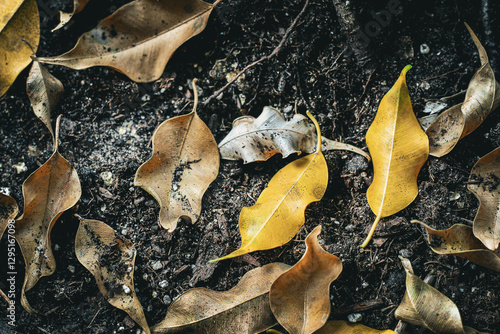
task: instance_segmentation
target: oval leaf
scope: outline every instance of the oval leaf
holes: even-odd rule
[[[1,239],[10,222],[15,218],[18,212],[18,206],[16,201],[11,197],[0,192],[0,239]],[[7,252],[15,252],[15,242],[13,236],[9,232],[8,237],[8,241]],[[6,300],[10,306],[11,302],[9,298],[0,288],[0,296]],[[15,268],[9,261],[7,271],[15,271]]]
[[[446,155],[454,148],[458,141],[476,129],[492,111],[500,105],[500,85],[495,79],[494,72],[490,65],[486,51],[475,34],[466,22],[465,24],[478,50],[481,63],[481,66],[470,81],[466,94],[465,101],[461,104],[454,106],[440,114],[431,124],[426,131],[429,137],[430,147],[430,154],[434,156],[439,157]]]
[[[468,189],[478,198],[480,205],[473,224],[473,230],[474,234],[485,246],[491,250],[495,250],[499,247],[500,241],[500,149],[499,147],[477,161],[472,170],[469,180]]]
[[[74,3],[72,12],[67,13],[62,11],[59,12],[60,19],[60,23],[53,29],[52,28],[52,32],[61,28],[68,23],[73,16],[78,13],[81,12],[90,0],[74,0],[73,3]]]
[[[222,292],[212,291],[205,288],[197,288],[189,290],[172,303],[167,312],[165,319],[160,323],[151,328],[152,333],[195,333],[199,334],[254,333],[259,333],[275,325],[276,321],[272,314],[269,304],[269,290],[274,280],[291,267],[282,263],[272,263],[262,267],[254,269],[246,273],[235,287],[228,291]]]
[[[271,179],[267,188],[262,192],[254,206],[250,207],[244,207],[241,212],[239,220],[239,228],[242,239],[241,247],[232,253],[214,261],[236,257],[253,251],[270,249],[281,246],[291,240],[296,234],[305,221],[304,213],[305,209],[310,203],[321,199],[326,189],[328,182],[328,168],[324,157],[320,150],[321,144],[319,125],[309,112],[308,114],[315,124],[318,133],[317,152],[294,161],[283,168]]]
[[[12,0],[10,1],[2,1],[0,19],[0,50],[2,50],[2,60],[0,63],[0,97],[4,95],[9,88],[23,69],[31,63],[31,56],[36,50],[38,46],[40,35],[39,15],[37,5],[35,0]]]
[[[396,332],[392,330],[379,330],[368,327],[361,324],[348,322],[346,321],[335,320],[333,321],[329,321],[319,330],[314,334],[396,334]]]
[[[383,97],[374,120],[366,135],[366,141],[373,160],[374,174],[373,181],[367,192],[368,203],[377,217],[366,239],[361,247],[366,247],[370,240],[380,219],[398,212],[410,204],[418,194],[417,177],[420,170],[427,159],[429,150],[428,138],[414,115],[406,83],[406,73],[412,67],[408,65],[403,70],[398,80],[388,93]]]
[[[150,332],[142,307],[136,295],[135,291],[133,278],[136,253],[135,245],[118,234],[108,225],[100,221],[83,219],[80,223],[75,240],[75,249],[76,255],[79,261],[84,267],[90,271],[95,278],[100,291],[108,302],[113,306],[123,310],[149,334]]]
[[[471,227],[463,224],[454,224],[451,228],[444,230],[436,230],[421,222],[415,220],[411,223],[417,223],[422,225],[426,229],[429,246],[435,252],[439,254],[451,255],[455,255],[492,270],[500,272],[500,251],[494,252],[485,247],[479,239],[475,237]]]
[[[280,324],[290,333],[313,333],[324,325],[328,319],[331,307],[329,289],[331,284],[340,274],[342,270],[342,264],[339,258],[326,252],[319,244],[318,239],[321,229],[321,224],[311,232],[306,239],[306,251],[302,258],[290,269],[279,277],[272,285],[270,291],[270,303],[272,312]]]
[[[40,62],[61,65],[76,69],[83,69],[95,66],[108,66],[124,74],[134,81],[139,82],[152,82],[161,76],[168,61],[177,48],[190,38],[201,32],[205,27],[213,6],[200,0],[137,0],[121,7],[114,13],[99,23],[96,28],[82,35],[73,49],[60,56],[36,59]]]

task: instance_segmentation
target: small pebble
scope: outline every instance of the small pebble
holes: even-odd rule
[[[367,282],[363,282],[362,285],[363,288],[367,288],[369,285],[369,283]]]
[[[163,280],[159,282],[159,286],[162,288],[166,288],[168,284],[167,280]]]
[[[152,292],[152,297],[155,298],[158,296],[158,293],[155,291]]]
[[[146,94],[142,96],[141,99],[143,102],[150,101],[151,98],[150,95]]]
[[[9,187],[0,187],[0,193],[1,193],[8,196],[11,194],[11,191]]]
[[[143,275],[143,280],[147,280],[149,276],[147,275],[149,274],[145,273]]]
[[[352,313],[354,314],[349,314],[347,317],[348,321],[350,322],[354,322],[354,323],[358,322],[362,320],[362,314],[358,313]]]
[[[163,298],[163,303],[164,301],[165,305],[169,305],[172,301],[170,296],[169,295],[165,295]]]
[[[160,261],[156,261],[152,263],[152,268],[155,270],[159,270],[163,268],[163,266],[161,262]]]
[[[413,252],[407,249],[401,249],[399,252],[399,254],[405,258],[409,259],[410,258],[412,257],[413,253]]]
[[[124,228],[123,230],[122,228],[121,234],[125,236],[126,235],[128,234],[128,230]]]
[[[75,267],[72,265],[68,265],[68,269],[71,273],[75,273]]]
[[[12,167],[16,169],[17,174],[20,174],[27,171],[28,170],[24,162],[20,162]]]
[[[28,148],[28,155],[32,157],[37,157],[41,155],[41,153],[36,146],[33,145],[29,145]]]
[[[109,186],[113,184],[114,180],[113,179],[113,174],[111,172],[107,171],[100,173],[100,175],[102,180],[104,181],[105,185]]]
[[[125,294],[129,294],[131,293],[131,289],[126,285],[122,285],[122,288]]]
[[[426,44],[425,43],[420,45],[420,53],[426,55],[424,54],[428,54],[430,51],[430,47]]]

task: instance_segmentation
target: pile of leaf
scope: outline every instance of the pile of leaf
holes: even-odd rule
[[[160,76],[173,52],[186,40],[203,31],[214,5],[197,0],[136,0],[120,8],[90,31],[82,35],[73,49],[60,56],[41,58],[35,56],[39,38],[38,11],[34,0],[13,0],[8,2],[0,22],[0,49],[7,54],[0,70],[0,96],[6,92],[21,71],[34,60],[27,82],[27,92],[35,114],[46,126],[52,137],[53,155],[23,183],[24,208],[22,215],[15,220],[15,236],[24,257],[26,271],[20,302],[29,313],[36,313],[26,298],[26,292],[34,288],[40,278],[54,273],[56,265],[51,246],[51,230],[63,212],[76,207],[82,192],[77,172],[58,151],[60,118],[53,131],[51,115],[63,93],[63,85],[40,64],[47,63],[81,69],[93,66],[109,66],[137,82],[152,82]],[[238,249],[213,261],[225,260],[252,252],[280,247],[294,238],[305,222],[305,210],[310,203],[321,200],[328,184],[328,164],[321,150],[339,149],[350,150],[371,159],[367,154],[358,148],[323,138],[317,121],[309,112],[307,117],[296,113],[288,122],[278,110],[267,106],[258,118],[247,116],[236,119],[230,132],[218,145],[210,130],[197,114],[198,96],[194,80],[194,107],[190,113],[169,119],[156,128],[152,138],[152,156],[136,172],[134,185],[146,189],[160,204],[159,224],[170,232],[175,231],[179,218],[195,223],[202,214],[202,196],[219,173],[220,159],[241,160],[245,163],[264,161],[275,155],[307,154],[293,161],[276,173],[254,204],[241,210],[239,221],[241,244]],[[104,223],[82,217],[75,239],[75,250],[78,259],[95,277],[99,290],[110,304],[125,311],[148,333],[259,333],[279,324],[290,333],[379,333],[359,324],[328,320],[331,312],[329,287],[342,272],[342,264],[339,258],[326,252],[317,241],[322,227],[315,228],[305,240],[306,250],[302,258],[292,267],[282,263],[271,263],[247,272],[236,286],[223,293],[200,288],[188,290],[171,304],[163,321],[150,328],[134,288],[135,245]],[[500,103],[500,88],[483,47],[471,29],[467,27],[478,49],[482,65],[470,82],[464,102],[443,112],[424,131],[414,114],[406,82],[406,75],[411,66],[405,67],[395,84],[380,102],[376,117],[366,134],[366,142],[373,162],[374,176],[366,195],[376,219],[362,247],[367,247],[381,220],[404,209],[418,196],[417,175],[430,155],[440,157],[450,152],[458,141],[473,131]],[[441,231],[414,220],[426,229],[430,248],[437,253],[455,255],[500,273],[500,148],[478,160],[471,173],[468,186],[481,203],[472,227],[458,224]],[[459,309],[452,301],[415,275],[409,260],[401,258],[407,277],[405,294],[394,315],[398,319],[425,327],[436,333],[474,333],[478,331],[462,325]],[[0,235],[17,213],[17,205],[11,196],[0,195]],[[75,14],[83,10],[88,1],[75,1],[73,13],[61,13],[61,27]],[[7,303],[13,302],[2,293]]]

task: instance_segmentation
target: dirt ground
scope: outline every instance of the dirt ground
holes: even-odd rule
[[[371,245],[361,252],[359,247],[375,217],[368,205],[365,194],[373,174],[372,166],[363,158],[350,152],[325,152],[330,180],[324,198],[306,209],[306,223],[294,240],[280,248],[211,264],[207,262],[239,247],[238,216],[243,207],[252,205],[275,173],[293,159],[276,156],[265,162],[247,164],[222,160],[219,175],[204,196],[201,218],[194,225],[182,221],[171,235],[157,226],[158,204],[148,193],[132,185],[136,169],[151,156],[150,138],[155,128],[165,119],[191,111],[193,98],[189,80],[198,77],[202,101],[226,83],[226,75],[273,51],[303,6],[305,1],[254,0],[225,0],[213,10],[206,30],[180,47],[168,64],[162,77],[152,84],[138,84],[110,69],[98,67],[80,71],[49,65],[49,70],[64,83],[65,92],[56,113],[63,115],[60,134],[60,151],[78,171],[83,193],[76,211],[80,216],[103,221],[134,242],[138,251],[134,283],[150,326],[162,320],[170,303],[193,286],[223,291],[232,288],[245,273],[259,265],[280,261],[292,265],[303,255],[305,235],[320,223],[324,227],[321,236],[325,249],[342,259],[344,270],[331,287],[332,319],[346,319],[350,313],[361,313],[361,324],[380,329],[395,329],[394,312],[405,292],[405,274],[397,255],[409,257],[418,276],[435,275],[435,287],[453,300],[460,309],[464,324],[489,333],[500,333],[500,275],[454,256],[438,256],[429,249],[422,230],[409,222],[416,218],[436,228],[445,229],[456,223],[471,225],[479,204],[466,185],[472,165],[482,156],[500,145],[499,113],[494,111],[474,133],[463,139],[449,155],[439,159],[430,157],[419,174],[419,195],[408,208],[384,220]],[[324,136],[366,149],[365,134],[376,113],[379,101],[396,80],[405,64],[414,65],[406,77],[416,117],[422,117],[425,103],[466,91],[469,80],[480,65],[476,50],[462,22],[467,21],[485,45],[498,77],[500,35],[489,30],[500,25],[500,3],[495,1],[438,0],[434,1],[402,0],[402,13],[391,15],[391,21],[370,38],[368,48],[374,51],[374,71],[360,65],[347,46],[332,1],[312,0],[279,55],[246,72],[244,78],[224,92],[222,97],[198,108],[199,114],[219,141],[229,132],[233,118],[246,114],[257,116],[267,104],[281,109],[287,117],[310,110],[318,119]],[[124,312],[109,305],[99,292],[93,277],[76,259],[73,243],[78,224],[73,212],[66,212],[53,228],[51,240],[58,268],[52,276],[41,279],[27,297],[40,315],[28,315],[17,302],[16,328],[8,328],[4,304],[0,309],[0,333],[139,333],[139,328]],[[22,210],[22,182],[51,155],[51,137],[43,124],[34,116],[24,89],[28,70],[24,71],[0,103],[0,186],[10,191]],[[79,36],[126,1],[95,1],[67,27],[52,33],[57,23],[57,9],[72,7],[72,1],[38,1],[42,17],[39,56],[57,55],[71,49]],[[388,1],[352,0],[363,28],[375,19],[369,13],[386,9]],[[24,263],[17,249],[17,290],[21,289],[24,276]],[[463,101],[463,94],[447,99],[448,107]],[[0,243],[3,269],[7,245],[5,236]],[[112,184],[106,185],[101,177],[104,172],[112,173]],[[17,173],[13,166],[24,161],[28,171]],[[8,280],[1,269],[0,288],[5,289]],[[409,326],[406,333],[425,333],[421,328]],[[422,43],[430,49],[427,54],[420,53]],[[361,305],[369,305],[365,311],[355,311]],[[159,283],[165,280],[168,284],[163,289]]]

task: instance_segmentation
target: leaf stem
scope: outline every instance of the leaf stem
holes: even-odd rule
[[[58,150],[59,138],[59,131],[62,114],[61,114],[57,117],[56,122],[55,133],[53,139],[53,150],[54,152]]]
[[[195,78],[195,79],[192,80],[193,91],[194,97],[194,101],[193,112],[196,113],[196,111],[198,103],[198,93],[196,83],[199,80]]]
[[[375,230],[381,218],[382,218],[380,214],[379,214],[374,222],[368,235],[365,240],[361,246],[361,248],[365,248],[368,244],[372,238]]]
[[[319,153],[321,150],[321,133],[319,125],[317,121],[312,114],[308,111],[306,113],[308,117],[312,120],[315,126],[316,131],[317,135],[317,142],[316,153]]]

